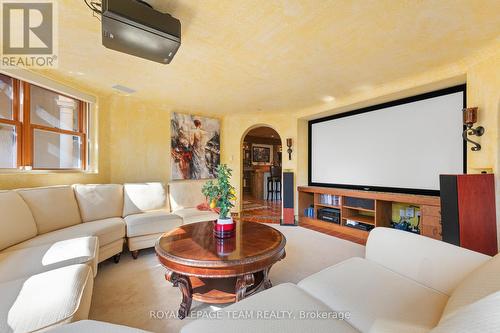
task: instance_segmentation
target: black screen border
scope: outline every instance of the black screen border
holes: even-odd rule
[[[308,121],[308,186],[328,187],[370,191],[399,193],[423,195],[440,196],[440,190],[433,190],[413,188],[393,187],[386,187],[366,185],[352,184],[318,183],[312,181],[312,170],[311,166],[312,162],[312,125],[323,122],[352,116],[387,108],[441,96],[459,92],[463,92],[463,109],[467,104],[467,95],[466,84],[462,84],[434,91],[408,97],[388,102],[378,104],[333,115],[315,119]],[[463,173],[467,174],[467,144],[464,140],[463,145]],[[467,129],[464,124],[463,130]]]

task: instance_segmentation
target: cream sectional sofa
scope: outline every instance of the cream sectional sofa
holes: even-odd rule
[[[376,228],[370,233],[366,248],[365,258],[352,258],[314,274],[295,284],[287,283],[276,286],[221,310],[220,320],[200,319],[185,326],[181,332],[186,333],[202,332],[206,333],[237,332],[372,332],[396,333],[411,332],[451,333],[462,332],[500,332],[500,255],[491,257],[425,237],[387,228]],[[281,315],[281,318],[261,319],[266,315]],[[323,319],[316,318],[323,315]]]
[[[134,184],[124,184],[124,198],[123,215],[127,228],[127,239],[128,247],[134,258],[137,258],[139,250],[144,248],[153,247],[158,237],[163,233],[179,226],[183,223],[182,218],[171,213],[169,209],[167,195],[163,184],[157,183],[139,183]]]
[[[204,181],[170,182],[167,193],[162,183],[100,184],[46,187],[14,190],[27,204],[36,223],[26,234],[6,250],[14,250],[48,244],[58,241],[83,236],[95,236],[99,238],[98,262],[101,262],[114,256],[117,262],[125,241],[133,255],[137,257],[138,250],[154,246],[156,239],[163,233],[183,224],[204,221],[215,220],[218,215],[210,211],[200,211],[195,207],[206,200],[200,192]],[[169,201],[173,203],[171,208]]]
[[[24,238],[19,238],[17,243],[3,251],[9,251],[51,244],[59,241],[86,236],[96,236],[99,240],[98,261],[101,262],[122,252],[125,235],[125,224],[121,216],[121,205],[114,200],[110,200],[114,195],[122,196],[122,185],[76,185],[74,186],[57,186],[15,190],[11,192],[18,194],[26,204],[35,222],[30,234],[26,233]],[[83,195],[79,192],[84,187],[94,188]],[[8,236],[18,226],[10,224]]]
[[[161,183],[143,183],[139,184],[113,184],[58,186],[0,191],[0,332],[22,332],[43,331],[53,327],[88,318],[94,278],[97,273],[97,264],[111,257],[117,262],[126,240],[132,253],[140,249],[153,246],[157,238],[163,233],[183,224],[183,218],[171,212],[168,203],[168,195]],[[216,219],[216,214],[209,212],[197,212],[195,208],[183,216],[189,222]],[[186,210],[203,202],[204,198],[190,194],[186,196],[176,193],[172,197],[182,198]],[[200,189],[200,182],[189,182],[183,185],[176,184],[176,190],[191,191]],[[189,204],[189,198],[196,201]]]
[[[202,187],[206,181],[178,181],[169,183],[168,189],[169,195],[169,202],[172,213],[176,214],[182,218],[184,224],[213,220],[217,219],[218,215],[211,211],[201,211],[196,208],[198,205],[206,201],[206,200],[202,193]]]
[[[209,221],[217,219],[218,215],[210,211],[201,211],[195,207],[206,200],[201,193],[201,189],[205,181],[178,181],[169,183],[167,191],[161,183],[124,184],[124,203],[123,214],[125,222],[127,226],[127,235],[128,246],[131,251],[134,258],[137,258],[138,250],[151,247],[154,247],[156,240],[164,233],[181,225],[196,222]]]
[[[0,332],[27,332],[44,330],[53,326],[87,318],[90,306],[94,277],[97,271],[97,258],[99,247],[98,237],[81,237],[59,240],[55,237],[52,242],[35,242],[40,230],[50,233],[49,229],[58,224],[57,216],[44,215],[46,211],[32,212],[18,191],[0,191]],[[56,218],[53,225],[50,217]]]
[[[108,323],[104,322],[89,320],[82,320],[77,322],[76,322],[65,325],[59,326],[51,330],[50,329],[50,333],[77,333],[81,332],[84,333],[149,333],[149,332],[142,330],[125,326]]]

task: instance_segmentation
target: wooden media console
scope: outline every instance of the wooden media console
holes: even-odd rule
[[[442,239],[442,233],[440,203],[440,197],[436,196],[417,195],[382,192],[373,192],[335,188],[302,186],[298,187],[299,219],[299,224],[308,224],[365,240],[368,238],[369,232],[348,226],[347,221],[354,221],[375,227],[391,227],[392,209],[393,204],[407,204],[419,208],[420,215],[419,234],[440,240]],[[320,208],[336,208],[340,210],[340,224],[320,220],[317,215]],[[323,204],[320,199],[322,194],[338,196],[340,200],[338,205]],[[314,217],[306,217],[304,213],[305,209],[312,206],[314,210]],[[353,202],[361,202],[367,205],[349,204]]]

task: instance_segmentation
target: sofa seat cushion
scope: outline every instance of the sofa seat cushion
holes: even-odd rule
[[[362,258],[352,258],[312,275],[299,282],[298,286],[335,310],[351,311],[350,323],[360,331],[368,332],[373,325],[380,325],[377,321],[389,323],[399,323],[406,326],[412,326],[416,329],[430,329],[437,325],[448,297],[445,295],[391,271],[378,264]]]
[[[167,200],[167,196],[164,185],[158,182],[154,182],[152,183],[130,183],[124,184],[124,196],[123,217],[134,214],[136,214],[153,210],[168,209]]]
[[[25,248],[12,251],[8,251],[0,252],[0,283],[26,277],[58,268],[78,264],[88,264],[92,269],[95,276],[97,269],[98,239],[95,237],[83,237],[59,241],[52,244],[48,244],[36,247]]]
[[[100,263],[107,259],[112,257],[117,254],[119,254],[124,251],[123,250],[124,243],[124,239],[119,239],[115,241],[106,245],[102,246],[99,247],[98,256],[98,262]]]
[[[218,215],[212,211],[203,211],[196,208],[187,208],[183,209],[179,209],[173,212],[182,218],[183,224],[187,224],[199,222],[209,221],[213,221],[218,219]]]
[[[124,219],[127,226],[127,237],[133,237],[166,232],[171,230],[181,225],[182,225],[182,219],[178,216],[170,213],[165,210],[157,210],[159,211],[154,211],[126,216]]]
[[[122,218],[112,218],[108,219],[100,220],[80,224],[41,235],[6,249],[8,251],[54,243],[58,241],[81,237],[88,236],[94,236],[98,237],[99,245],[101,247],[121,239],[125,238],[125,223]]]
[[[0,328],[0,332],[29,332],[80,319],[86,319],[90,305],[91,294],[93,285],[93,278],[91,269],[85,264],[69,266],[45,272],[26,278],[0,283]]]
[[[37,235],[37,227],[35,221],[29,208],[20,195],[13,191],[0,191],[0,250],[4,249],[8,247],[29,239]]]
[[[28,205],[32,213],[36,223],[39,235],[52,231],[64,228],[81,223],[80,213],[72,186],[54,186],[52,187],[44,187],[28,189],[22,189],[16,190]]]
[[[128,247],[130,251],[134,251],[143,249],[148,248],[154,247],[157,241],[164,233],[164,232],[154,234],[150,234],[142,236],[129,237],[127,240]]]
[[[50,333],[73,333],[77,332],[100,333],[149,333],[146,331],[126,326],[118,325],[100,321],[88,320],[82,320],[80,321],[60,326],[50,330]]]
[[[99,184],[95,185],[74,185],[74,190],[83,222],[86,222],[115,217],[121,217],[123,209],[123,185],[119,184]]]
[[[467,275],[461,282],[451,295],[445,308],[443,314],[441,321],[442,321],[462,307],[474,302],[500,290],[500,254],[497,255]]]
[[[188,324],[181,329],[181,333],[224,333],[228,332],[249,333],[260,332],[264,333],[285,332],[289,333],[318,332],[352,333],[357,331],[344,320],[334,319],[342,313],[336,313],[327,306],[293,284],[285,283],[259,293],[220,310],[222,320],[212,319],[199,319]],[[266,318],[267,315],[271,315],[281,314],[282,318]],[[317,315],[329,316],[329,319],[310,318]]]

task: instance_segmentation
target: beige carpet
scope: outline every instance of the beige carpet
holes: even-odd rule
[[[95,282],[90,318],[139,328],[155,332],[176,332],[191,319],[187,318],[183,320],[173,318],[157,319],[151,318],[151,311],[160,311],[160,314],[167,313],[176,313],[181,300],[181,295],[179,290],[164,280],[164,269],[160,266],[152,249],[142,250],[137,260],[132,260],[130,253],[124,253],[119,264],[107,261],[99,265],[99,270]],[[307,276],[350,257],[359,256],[364,256],[364,246],[300,227],[284,227],[277,225],[270,225],[281,231],[287,238],[286,250],[287,254],[285,259],[273,266],[270,277],[274,285],[285,282],[291,282],[296,283]],[[219,308],[214,306],[193,302],[192,310],[211,311]]]

